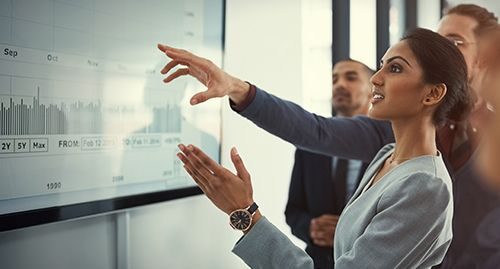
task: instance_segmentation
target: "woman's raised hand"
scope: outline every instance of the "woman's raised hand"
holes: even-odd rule
[[[180,151],[177,156],[184,164],[184,168],[195,181],[211,201],[220,209],[225,213],[229,214],[236,209],[248,208],[253,202],[253,193],[250,176],[235,148],[231,149],[231,159],[237,171],[236,175],[231,172],[214,161],[198,148],[192,145],[186,146],[180,143],[179,147]]]
[[[189,75],[195,78],[207,87],[206,91],[196,93],[190,100],[191,105],[195,105],[216,97],[222,97],[228,95],[231,100],[237,104],[245,99],[249,90],[249,84],[228,74],[207,59],[199,57],[185,50],[171,47],[162,44],[158,44],[158,48],[166,54],[171,59],[160,72],[163,74],[167,74],[175,67],[179,65],[183,66],[166,77],[163,81],[167,83],[181,76]]]

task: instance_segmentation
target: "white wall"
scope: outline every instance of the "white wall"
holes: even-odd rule
[[[209,269],[230,268],[247,268],[236,256],[232,255],[230,251],[240,235],[229,227],[226,215],[219,211],[203,195],[150,206],[130,211],[130,268],[166,268],[170,269],[185,268],[205,268]]]
[[[331,72],[332,66],[332,0],[315,0],[313,1],[302,1],[302,52],[302,85],[301,89],[302,97],[301,103],[304,108],[317,114],[325,116],[331,116],[332,111],[331,100],[332,94],[331,90],[332,80]]]
[[[440,5],[440,1],[432,0],[418,0],[417,3],[417,10],[418,8],[417,17],[417,26],[423,28],[429,29],[435,31],[439,22],[441,14]]]
[[[231,230],[227,223],[227,216],[219,211],[203,196],[198,196],[129,210],[129,235],[130,257],[118,257],[116,220],[114,214],[40,226],[16,231],[0,233],[0,269],[35,268],[44,269],[71,268],[118,268],[118,259],[127,258],[129,268],[247,268],[230,250],[241,234]],[[311,53],[318,53],[318,49],[311,51],[310,42],[303,42],[304,31],[313,32],[319,35],[330,34],[321,32],[322,27],[315,25],[311,9],[328,7],[328,0],[316,0],[320,5],[305,4],[308,0],[227,0],[225,69],[230,73],[256,84],[277,95],[300,103],[305,96],[302,87],[311,83],[304,79],[304,70],[317,69],[319,73],[326,74],[328,78],[321,78],[322,82],[316,84],[320,91],[330,91],[330,66],[324,63],[320,66],[313,66],[319,61],[303,61]],[[242,157],[251,173],[254,187],[254,198],[259,204],[263,213],[280,228],[289,234],[289,228],[285,223],[283,213],[286,201],[294,151],[292,146],[266,133],[228,109],[227,100],[224,100],[222,162],[227,167],[232,167],[228,158],[230,147],[237,146]],[[308,21],[308,27],[301,27],[304,20]]]
[[[228,1],[227,18],[226,33],[226,48],[225,69],[230,73],[267,90],[272,93],[284,98],[296,101],[302,99],[300,90],[302,85],[301,66],[302,49],[301,44],[301,0],[257,1],[243,1]],[[293,147],[259,129],[252,123],[242,118],[230,110],[228,106],[224,106],[223,115],[223,140],[222,155],[223,164],[227,167],[233,167],[228,158],[229,151],[232,146],[236,146],[252,176],[254,191],[254,199],[259,204],[262,213],[283,230],[288,230],[284,220],[283,214],[287,196],[288,186],[293,160]]]
[[[0,233],[0,268],[5,269],[44,268],[116,268],[115,258],[116,256],[115,241],[116,243],[114,220],[113,216],[100,216],[77,221],[65,222],[29,228],[18,231]]]
[[[365,64],[374,70],[377,68],[378,62],[376,51],[376,1],[370,0],[352,0],[350,4],[350,53],[349,57],[355,60],[357,60]]]

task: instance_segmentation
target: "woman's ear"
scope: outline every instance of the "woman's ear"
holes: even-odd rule
[[[423,103],[425,105],[429,106],[434,105],[440,103],[446,94],[447,90],[447,86],[443,83],[439,83],[441,84],[435,84],[426,89],[427,93],[424,98]]]

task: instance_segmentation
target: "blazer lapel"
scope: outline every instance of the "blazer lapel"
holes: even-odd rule
[[[355,192],[347,204],[346,207],[350,205],[352,202],[358,198],[366,184],[367,184],[390,154],[394,151],[394,147],[393,147],[385,153],[383,154],[381,158],[376,158],[377,160],[373,162],[369,165],[361,179],[361,181],[357,188]]]

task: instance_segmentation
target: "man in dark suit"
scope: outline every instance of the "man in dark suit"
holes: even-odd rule
[[[286,220],[294,235],[307,243],[306,251],[314,260],[315,268],[328,269],[333,267],[333,240],[337,221],[345,205],[357,187],[368,164],[355,160],[347,160],[322,155],[297,149],[295,155],[295,162],[292,174],[288,201],[285,212]],[[370,68],[360,62],[352,60],[345,60],[335,64],[332,74],[332,107],[337,117],[349,117],[366,114],[369,108],[371,95],[371,85],[369,80],[373,72]]]

